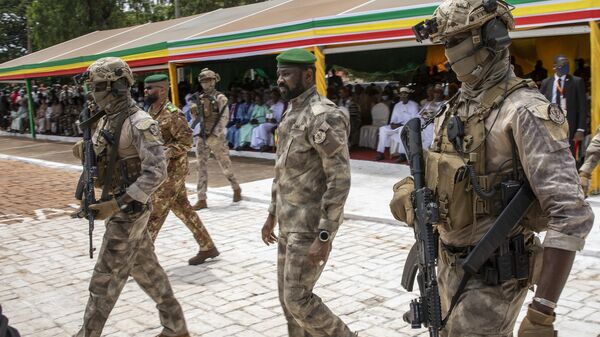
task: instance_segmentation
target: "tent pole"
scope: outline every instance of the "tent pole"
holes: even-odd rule
[[[327,89],[325,68],[326,66],[324,51],[324,48],[321,46],[314,46],[313,49],[316,59],[316,75],[315,73],[316,81],[316,85],[318,93],[323,96],[327,96]]]
[[[35,125],[33,117],[34,117],[33,110],[33,102],[31,92],[31,83],[29,78],[28,77],[25,81],[26,85],[28,104],[29,124],[31,135],[33,139],[36,139]]]
[[[174,62],[169,62],[168,65],[169,80],[170,84],[172,103],[177,107],[179,107],[179,101],[177,77],[177,66]]]
[[[592,123],[591,127],[592,137],[593,137],[600,122],[600,28],[597,21],[589,21],[590,29],[591,66],[591,123]],[[590,192],[594,192],[596,193],[600,192],[600,170],[596,169],[592,174],[592,180],[590,188]]]

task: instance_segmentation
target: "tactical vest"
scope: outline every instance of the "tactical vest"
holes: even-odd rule
[[[503,200],[498,185],[509,177],[498,172],[489,172],[486,168],[486,135],[485,121],[492,111],[499,109],[506,98],[518,89],[536,87],[533,81],[516,78],[512,78],[507,82],[503,82],[485,92],[480,104],[472,113],[462,116],[458,112],[461,102],[457,102],[458,95],[454,97],[447,103],[446,108],[437,122],[439,128],[426,160],[426,177],[427,187],[433,190],[439,206],[440,222],[446,224],[448,230],[458,230],[475,222],[481,217],[488,216],[497,216],[503,208]],[[457,127],[462,135],[459,142],[451,140],[456,139],[452,133],[456,133]],[[483,190],[486,195],[486,199],[476,193],[475,188]],[[475,175],[478,186],[472,186],[472,175]],[[513,156],[517,162],[512,165],[519,165],[518,156]],[[514,180],[518,177],[510,177]]]
[[[199,105],[199,113],[203,115],[204,121],[204,125],[203,130],[206,135],[210,135],[218,123],[220,122],[221,112],[219,108],[217,98],[223,94],[217,91],[214,96],[203,94],[200,96]]]
[[[115,119],[115,123],[106,124],[106,118],[100,126],[100,130],[98,134],[98,143],[94,148],[96,154],[97,172],[97,178],[94,185],[98,188],[102,188],[102,199],[106,199],[109,194],[116,195],[124,193],[127,187],[134,183],[141,174],[141,159],[137,156],[125,158],[120,158],[118,152],[123,124],[129,113],[123,113]]]

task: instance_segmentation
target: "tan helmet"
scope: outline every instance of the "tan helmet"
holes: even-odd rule
[[[215,79],[216,83],[220,81],[220,77],[219,74],[216,73],[208,68],[204,68],[204,70],[203,68],[198,76],[198,80],[201,81],[205,79]]]
[[[121,59],[116,57],[106,57],[99,59],[90,65],[87,70],[87,81],[92,82],[114,82],[121,78],[126,78],[130,87],[134,84],[134,80],[132,72],[127,63]]]
[[[515,23],[511,11],[514,7],[502,0],[444,0],[435,11],[431,20],[428,20],[414,27],[415,34],[419,40],[430,38],[433,43],[440,43],[444,42],[446,38],[459,34],[467,32],[473,32],[473,37],[475,41],[481,33],[477,33],[487,22],[495,18],[499,18],[506,26],[508,30],[514,29]]]

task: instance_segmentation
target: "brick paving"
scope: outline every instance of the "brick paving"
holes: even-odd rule
[[[212,193],[210,208],[199,213],[222,253],[220,257],[201,266],[188,266],[186,262],[197,250],[191,234],[179,220],[170,215],[156,242],[157,255],[169,276],[177,297],[182,304],[192,335],[214,337],[243,336],[286,337],[286,330],[276,291],[276,247],[265,247],[260,238],[260,231],[267,208],[267,204],[244,201],[233,205],[228,197]],[[18,328],[23,336],[70,336],[79,328],[88,294],[87,288],[94,262],[87,257],[87,227],[85,221],[71,219],[63,213],[49,219],[34,210],[48,205],[36,202],[20,209],[30,215],[10,222],[0,222],[0,301],[11,324]],[[333,310],[364,337],[428,336],[423,330],[411,330],[400,317],[415,294],[406,293],[400,286],[402,267],[413,238],[411,229],[367,221],[346,221],[338,234],[330,260],[315,290]],[[600,331],[600,261],[599,257],[578,255],[571,278],[559,304],[557,327],[565,334],[580,337],[595,337]],[[152,301],[130,279],[110,317],[105,330],[105,336],[153,336],[160,331],[158,316]],[[40,180],[37,192],[29,196],[44,200],[53,198],[59,203],[70,198],[71,193],[55,185],[46,186]],[[29,176],[42,173],[57,177],[65,172],[53,169],[29,167],[25,166],[15,169],[11,176],[27,184]],[[19,215],[3,191],[1,211]],[[99,222],[94,235],[95,245],[99,246],[104,226]],[[6,171],[0,166],[3,178]],[[9,166],[16,168],[12,160]]]

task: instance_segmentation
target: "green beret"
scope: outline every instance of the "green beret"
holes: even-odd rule
[[[284,52],[277,56],[278,65],[312,65],[316,62],[316,57],[311,53],[304,49],[296,48],[295,49],[291,49]]]
[[[146,77],[144,80],[144,83],[152,83],[159,82],[168,81],[168,76],[165,74],[157,74]]]

